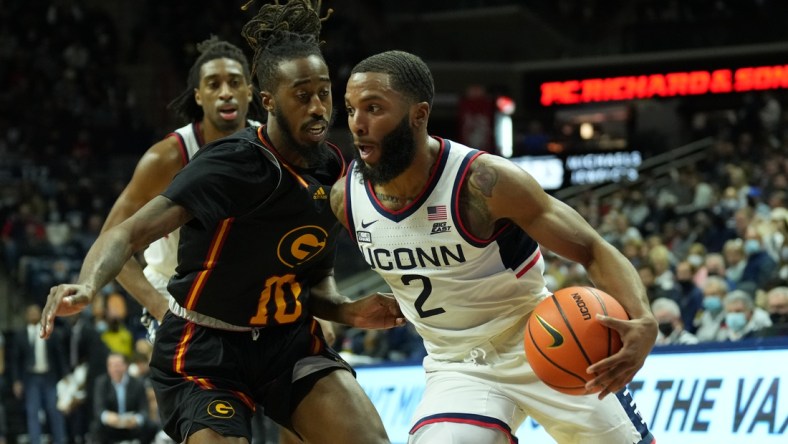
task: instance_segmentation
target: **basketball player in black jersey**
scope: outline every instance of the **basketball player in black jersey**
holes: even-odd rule
[[[85,259],[78,283],[52,287],[44,313],[40,333],[47,338],[52,332],[54,317],[73,314],[83,309],[103,286],[118,274],[132,253],[180,227],[179,264],[168,288],[174,300],[159,329],[150,368],[165,431],[179,443],[247,443],[251,441],[250,420],[256,403],[264,406],[265,414],[302,437],[306,442],[383,443],[389,442],[380,417],[353,376],[352,370],[326,343],[313,316],[362,328],[388,328],[404,322],[394,300],[378,293],[352,302],[338,293],[332,275],[335,235],[339,227],[328,203],[330,187],[344,172],[345,164],[337,148],[325,142],[332,115],[331,82],[317,39],[322,20],[311,0],[291,0],[284,4],[264,5],[242,32],[255,51],[254,63],[263,104],[269,113],[265,127],[249,128],[203,147],[173,180],[170,186],[128,219],[100,235]]]
[[[131,216],[145,204],[164,191],[178,172],[186,165],[201,146],[232,134],[248,126],[260,126],[259,122],[246,118],[261,112],[259,94],[254,94],[249,61],[241,49],[214,36],[196,45],[199,54],[189,71],[186,88],[170,103],[169,108],[188,121],[186,125],[170,133],[149,148],[138,163],[131,179],[113,206],[101,231],[105,231]],[[168,308],[169,293],[166,287],[177,265],[177,249],[179,237],[176,231],[151,244],[144,252],[146,265],[144,271],[135,257],[129,261],[116,279],[144,309],[142,319],[148,331],[149,341],[154,342],[156,330]],[[327,322],[321,322],[321,327],[329,344],[333,342],[333,326]],[[255,419],[255,424],[262,424],[261,409]],[[286,432],[282,432],[281,442],[290,438]]]

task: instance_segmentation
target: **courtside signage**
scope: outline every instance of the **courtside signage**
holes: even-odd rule
[[[540,86],[540,103],[544,106],[569,105],[616,101],[727,93],[784,89],[788,89],[788,65],[774,65],[770,66],[756,66],[733,69],[726,68],[710,70],[681,71],[600,78],[591,78],[543,82]]]
[[[724,351],[688,353],[652,354],[631,385],[630,390],[641,414],[648,423],[659,443],[704,444],[734,443],[785,444],[788,432],[788,349],[766,350]],[[413,366],[365,367],[357,368],[358,380],[380,413],[392,443],[406,443],[412,415],[424,392],[424,374],[420,365]],[[530,444],[554,444],[554,440],[536,423],[529,418],[516,433],[520,441]]]
[[[788,428],[788,349],[778,350],[759,350],[665,354],[652,354],[629,388],[644,418],[655,433],[658,442],[703,444],[736,443],[774,444],[787,442]]]

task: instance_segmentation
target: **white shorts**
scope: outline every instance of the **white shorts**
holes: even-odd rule
[[[158,272],[148,266],[143,269],[143,273],[146,278],[157,291],[168,299],[170,300],[171,296],[167,288],[168,284],[171,276],[168,276]]]
[[[470,424],[502,431],[512,444],[518,440],[512,435],[529,416],[536,420],[559,444],[651,444],[654,440],[631,397],[626,390],[599,400],[595,394],[580,396],[566,395],[552,389],[540,381],[532,371],[525,357],[523,345],[523,325],[519,325],[491,343],[470,350],[465,362],[436,361],[428,357],[424,361],[426,376],[426,388],[422,399],[414,414],[410,443],[418,443],[418,430],[436,423],[453,423]],[[439,442],[452,442],[447,438]],[[433,433],[430,438],[436,442]]]

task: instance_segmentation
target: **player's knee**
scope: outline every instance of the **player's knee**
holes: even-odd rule
[[[448,422],[438,422],[423,426],[416,431],[417,432],[409,437],[408,444],[432,444],[436,443],[447,444],[477,444],[481,443],[490,444],[510,444],[509,437],[501,430],[460,423]]]

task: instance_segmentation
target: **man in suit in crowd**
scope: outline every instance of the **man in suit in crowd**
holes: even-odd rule
[[[148,420],[148,401],[143,381],[128,374],[128,365],[127,358],[122,354],[112,351],[107,358],[107,373],[98,377],[94,387],[94,430],[97,441],[103,443],[112,443],[126,441],[145,443],[150,442],[156,432]]]
[[[57,409],[57,397],[56,386],[58,381],[68,372],[67,359],[65,352],[66,348],[59,331],[58,336],[47,341],[40,337],[39,330],[42,308],[37,304],[29,304],[25,310],[26,325],[15,334],[11,365],[14,395],[19,399],[24,398],[28,436],[31,444],[41,444],[42,425],[39,419],[39,411],[44,408],[53,444],[65,444],[67,439],[65,423],[62,413]]]

